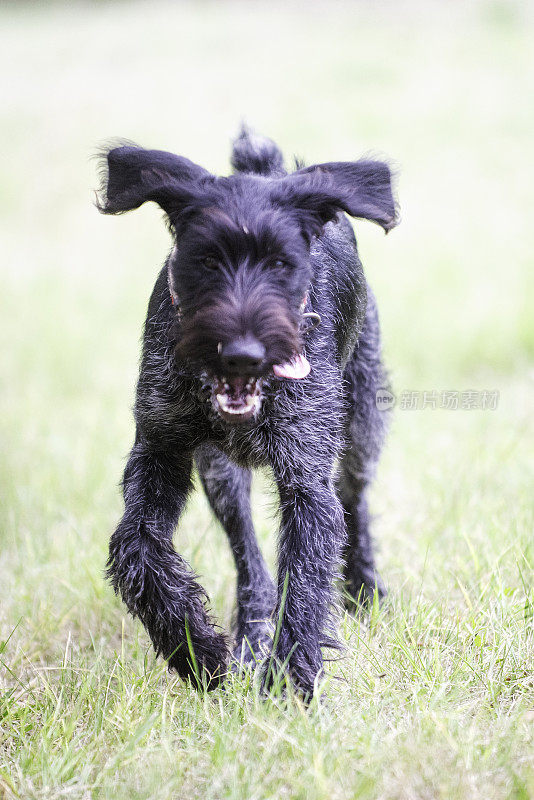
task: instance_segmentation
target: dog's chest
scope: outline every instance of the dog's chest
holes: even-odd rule
[[[260,425],[249,429],[235,428],[223,428],[214,427],[212,442],[233,461],[244,468],[257,468],[269,464],[269,455],[271,434],[268,425]]]

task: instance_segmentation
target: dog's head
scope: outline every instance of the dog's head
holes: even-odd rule
[[[374,221],[388,231],[396,222],[396,207],[392,196],[390,169],[385,163],[369,160],[320,164],[280,177],[240,174],[218,178],[185,158],[161,151],[147,150],[133,145],[122,145],[105,151],[104,185],[97,203],[102,213],[115,214],[133,210],[148,201],[155,201],[164,211],[176,243],[168,263],[169,289],[179,322],[177,356],[194,364],[211,382],[213,407],[226,422],[239,423],[253,420],[261,408],[262,382],[268,375],[299,380],[307,375],[310,368],[302,352],[300,325],[312,274],[309,254],[311,242],[340,211]]]

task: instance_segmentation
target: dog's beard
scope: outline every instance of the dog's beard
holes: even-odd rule
[[[282,379],[299,380],[306,377],[310,370],[309,363],[303,353],[298,314],[291,312],[286,303],[276,296],[273,300],[266,292],[262,296],[257,291],[247,296],[247,306],[237,315],[234,304],[218,300],[197,309],[188,309],[177,321],[177,356],[199,366],[203,376],[203,388],[215,413],[223,420],[233,425],[256,421],[260,413],[266,389]],[[243,329],[249,330],[259,341],[264,343],[267,351],[265,366],[250,373],[226,372],[220,357],[221,343],[243,335]],[[243,325],[243,316],[248,321]]]

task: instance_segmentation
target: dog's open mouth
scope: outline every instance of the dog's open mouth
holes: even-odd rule
[[[261,377],[232,376],[216,378],[213,385],[212,396],[214,405],[221,418],[232,423],[240,423],[254,419],[260,411],[263,397],[262,390],[263,381]],[[272,369],[275,376],[279,378],[288,378],[292,380],[298,380],[307,376],[310,371],[309,362],[303,354],[296,354],[291,360],[283,364],[275,364]]]
[[[214,391],[214,398],[217,410],[224,420],[237,423],[252,419],[259,412],[261,405],[261,394],[262,378],[233,376],[231,377],[218,379]]]

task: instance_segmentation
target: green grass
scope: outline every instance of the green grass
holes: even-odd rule
[[[140,798],[433,799],[534,797],[534,711],[532,407],[534,341],[532,244],[534,107],[533,16],[527,3],[479,1],[471,3],[153,3],[4,5],[0,11],[2,85],[0,89],[0,232],[2,244],[0,308],[0,798]],[[387,152],[399,164],[403,223],[386,240],[375,227],[356,223],[362,256],[381,308],[386,354],[396,390],[499,390],[497,411],[397,410],[373,495],[378,562],[391,595],[365,620],[341,619],[344,657],[329,665],[324,704],[305,710],[296,698],[262,702],[253,682],[231,678],[225,689],[203,696],[174,679],[154,657],[143,628],[130,619],[103,579],[108,537],[122,510],[118,482],[133,433],[131,414],[141,327],[151,286],[169,243],[156,209],[148,207],[126,218],[103,219],[90,206],[95,167],[87,157],[101,140],[118,135],[183,153],[214,170],[226,171],[230,138],[242,116],[309,161],[350,158],[369,151]],[[203,496],[193,495],[175,543],[201,575],[221,623],[229,627],[233,611],[234,572],[225,537],[210,517]],[[270,564],[275,566],[276,530],[267,476],[259,476],[253,489],[257,530]]]

